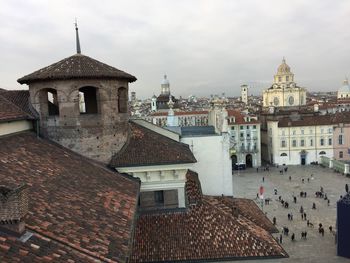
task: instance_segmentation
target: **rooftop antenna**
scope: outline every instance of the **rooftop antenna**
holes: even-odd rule
[[[77,20],[75,17],[75,22],[76,38],[76,44],[77,54],[81,54],[81,51],[79,38],[78,27]]]

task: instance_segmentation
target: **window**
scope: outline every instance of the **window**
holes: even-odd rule
[[[127,104],[128,100],[128,96],[127,89],[123,87],[118,89],[118,112],[121,113],[127,113],[128,109],[128,105]]]
[[[282,153],[280,156],[284,157],[288,155],[286,153]]]
[[[339,158],[343,158],[343,151],[340,151],[339,154]]]
[[[79,105],[80,113],[83,114],[94,114],[98,112],[97,107],[97,98],[96,89],[95,87],[91,87],[87,86],[89,87],[83,87],[79,89]]]
[[[294,140],[292,142],[292,147],[296,147],[297,146],[297,142],[298,141]]]
[[[292,132],[293,135],[296,135],[296,131],[294,129]]]
[[[332,133],[332,128],[329,128],[328,131],[328,133]]]
[[[250,133],[247,133],[247,138],[250,138]]]
[[[233,126],[232,125],[231,130],[235,130],[235,127]]]
[[[282,80],[282,78],[280,77],[278,77],[278,81],[281,82]]]
[[[339,135],[338,140],[338,144],[341,145],[343,144],[343,135]]]
[[[258,144],[254,143],[254,148],[255,152],[257,149],[257,145]]]
[[[281,146],[282,148],[286,147],[286,141],[284,140],[281,141]]]
[[[318,154],[321,155],[325,155],[327,153],[324,151],[322,151]]]
[[[240,130],[243,130],[243,126],[240,126]]]
[[[155,191],[154,194],[154,198],[156,205],[160,205],[164,204],[164,191]]]
[[[304,134],[304,130],[302,128],[301,132],[302,136]]]
[[[324,139],[322,137],[320,140],[320,145],[323,146],[324,146]]]
[[[310,146],[313,146],[313,139],[310,139]]]
[[[343,128],[340,128],[340,132],[343,133]]]
[[[243,138],[244,137],[244,133],[240,133],[240,137]]]
[[[286,76],[286,81],[289,81],[289,76]]]
[[[246,129],[249,130],[249,126],[247,124]]]
[[[300,144],[301,147],[305,146],[305,142],[304,139],[301,139]]]
[[[332,145],[332,138],[328,138],[328,145]]]
[[[282,136],[285,136],[285,132],[286,131],[282,130]]]
[[[256,125],[253,125],[253,129],[256,129]]]

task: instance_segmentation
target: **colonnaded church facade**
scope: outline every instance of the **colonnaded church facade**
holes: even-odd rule
[[[277,107],[295,106],[299,106],[306,105],[306,89],[298,86],[296,84],[294,81],[294,75],[291,71],[289,66],[286,63],[285,59],[283,57],[282,64],[277,68],[277,73],[274,77],[274,81],[271,87],[263,91],[263,106],[266,107],[272,106]]]

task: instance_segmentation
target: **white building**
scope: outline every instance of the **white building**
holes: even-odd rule
[[[261,149],[260,126],[260,122],[254,117],[247,115],[235,110],[228,110],[228,127],[230,138],[230,153],[233,165],[236,163],[244,163],[248,167],[257,167],[261,166]]]
[[[208,124],[208,111],[174,111],[174,115],[177,120],[176,121],[180,127],[189,126],[207,126]],[[150,122],[161,127],[163,127],[167,126],[168,111],[159,111],[159,112],[155,112],[150,114],[150,116],[147,116],[145,119]]]
[[[277,107],[296,106],[306,105],[306,88],[298,87],[294,81],[294,75],[291,71],[289,66],[286,63],[285,59],[283,57],[282,64],[277,68],[277,73],[274,77],[274,81],[271,87],[263,91],[263,106],[266,107],[273,106]]]
[[[202,188],[203,194],[208,195],[218,195],[233,196],[232,166],[231,158],[229,154],[230,140],[228,133],[223,133],[219,134],[215,133],[214,127],[181,127],[181,142],[185,143],[189,145],[197,161],[194,165],[193,169],[198,173]]]
[[[317,116],[296,116],[288,117],[278,120],[271,120],[267,121],[268,147],[269,162],[281,165],[283,164],[290,165],[302,165],[309,164],[312,162],[320,162],[320,158],[322,155],[333,159],[333,121],[331,115],[321,115]]]

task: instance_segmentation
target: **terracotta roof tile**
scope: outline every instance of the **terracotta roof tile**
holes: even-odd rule
[[[29,90],[0,90],[0,96],[2,96],[14,104],[34,119],[34,118],[38,118],[38,114],[32,106],[30,102],[30,99]]]
[[[186,191],[192,200],[197,200],[198,202],[189,207],[186,212],[181,212],[145,214],[139,216],[136,226],[132,254],[130,260],[132,262],[159,262],[164,261],[169,262],[180,261],[193,262],[197,261],[228,260],[254,258],[274,258],[287,257],[288,255],[272,236],[269,232],[244,216],[240,214],[235,215],[230,212],[225,205],[221,206],[217,206],[218,202],[214,204],[206,197],[200,198],[200,189],[195,190],[196,186],[200,188],[196,181],[195,173],[190,172],[186,185]]]
[[[137,78],[125,72],[103,63],[87,56],[79,54],[74,55],[53,64],[38,70],[17,80],[21,84],[28,84],[32,82],[52,80],[92,78],[122,79],[126,79],[130,82],[135,82]]]
[[[105,260],[124,261],[128,255],[134,217],[137,205],[137,198],[140,184],[134,179],[128,178],[53,143],[43,139],[39,139],[33,134],[28,132],[9,136],[0,137],[0,183],[9,187],[24,183],[29,184],[29,210],[26,220],[26,228],[48,239],[64,245],[57,250],[53,248],[53,252],[59,255],[65,255],[58,261],[65,262],[67,258],[76,259],[71,254],[76,251],[89,257],[99,258]],[[41,253],[42,245],[35,243],[35,239],[30,242],[41,247],[26,246],[25,250],[37,261],[41,261],[35,257]],[[13,257],[21,259],[21,255],[13,252]],[[19,241],[12,242],[15,249]],[[8,256],[0,252],[0,258]],[[40,252],[34,253],[33,248]],[[54,257],[50,252],[47,256]],[[79,260],[84,262],[89,260]]]
[[[278,127],[290,127],[305,126],[326,125],[330,125],[340,123],[350,123],[350,112],[337,112],[339,113],[323,115],[309,116],[304,116],[300,115],[297,119],[292,119],[288,117],[285,117],[279,120],[278,125]]]
[[[31,119],[31,115],[30,117],[29,115],[14,104],[5,98],[0,94],[0,122],[4,121],[23,120],[27,119]]]
[[[192,115],[208,115],[208,111],[174,111],[175,116]],[[150,116],[167,116],[168,114],[168,112],[155,112],[150,114],[152,115]]]
[[[130,123],[131,129],[131,135],[128,143],[123,147],[119,153],[112,158],[110,165],[113,167],[127,167],[136,166],[159,165],[171,164],[190,163],[195,163],[196,160],[188,145],[171,139],[158,133],[144,127],[133,122]]]

